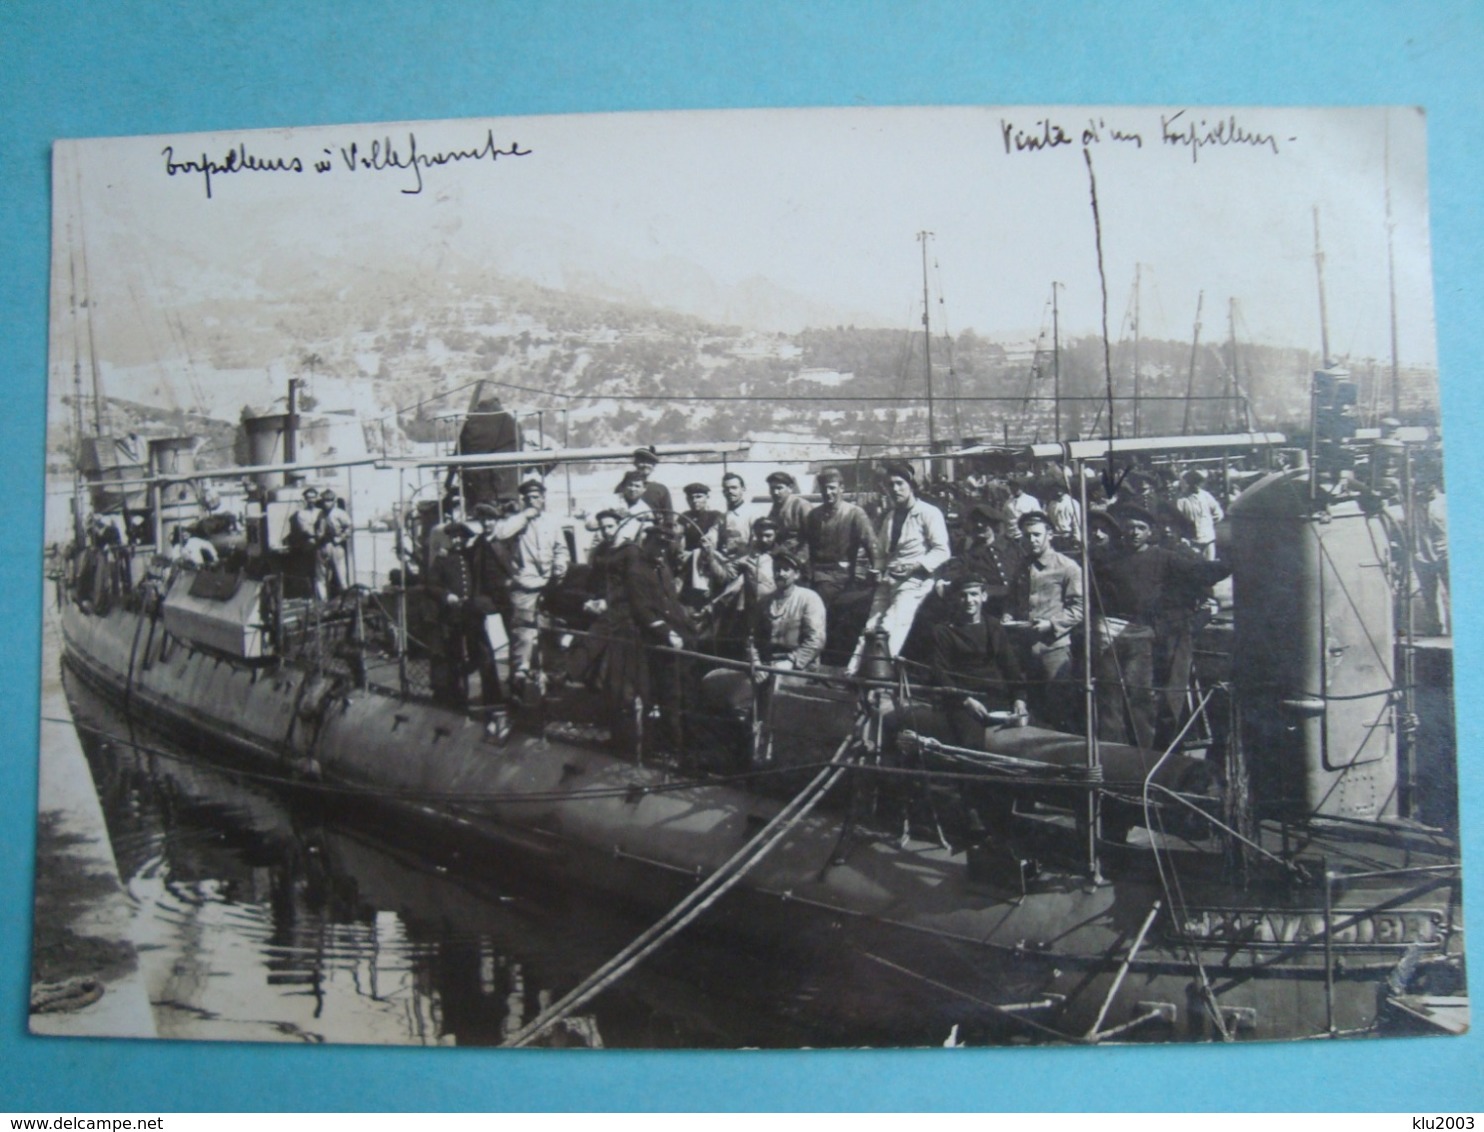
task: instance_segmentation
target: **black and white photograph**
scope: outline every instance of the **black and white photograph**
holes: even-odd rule
[[[1057,1046],[1387,1038],[1467,1031],[1446,501],[1428,214],[1426,115],[1418,109],[1170,106],[872,108],[613,113],[65,140],[54,143],[39,807],[31,1033],[187,1040],[588,1049]]]

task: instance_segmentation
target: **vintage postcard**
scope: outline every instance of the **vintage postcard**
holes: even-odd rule
[[[642,1048],[1154,1043],[1462,1032],[1467,1029],[1446,520],[1421,110],[1166,107],[860,109],[629,114],[382,124],[57,142],[54,149],[44,683],[32,1031],[218,1040]]]

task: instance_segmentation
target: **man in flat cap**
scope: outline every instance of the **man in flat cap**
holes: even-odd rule
[[[560,519],[546,511],[546,489],[541,479],[532,477],[519,484],[520,509],[495,520],[486,530],[490,537],[509,547],[510,673],[512,687],[518,695],[530,676],[539,630],[539,604],[543,592],[560,582],[567,572],[571,558]]]
[[[911,466],[903,462],[892,462],[885,465],[886,493],[890,505],[877,530],[877,565],[879,577],[866,623],[846,669],[852,676],[858,670],[868,639],[877,632],[885,632],[890,656],[897,657],[910,632],[919,607],[932,591],[934,572],[948,561],[951,554],[945,519],[941,509],[917,498],[915,477]]]
[[[688,510],[680,519],[681,537],[677,547],[677,575],[681,584],[680,599],[689,609],[697,610],[706,605],[720,588],[723,578],[716,556],[723,517],[721,513],[710,508],[710,487],[702,482],[691,482],[684,489]]]
[[[788,550],[799,558],[801,562],[808,563],[808,553],[805,540],[805,522],[813,506],[798,491],[798,485],[793,476],[786,472],[779,470],[770,473],[766,480],[772,503],[768,516],[777,527],[777,543],[780,548]]]
[[[828,467],[818,473],[817,486],[823,502],[809,512],[805,520],[804,538],[807,547],[811,587],[823,600],[829,619],[829,638],[827,650],[831,657],[845,658],[859,633],[861,621],[867,611],[866,603],[842,601],[846,595],[872,586],[867,576],[874,567],[876,552],[876,534],[864,509],[843,499],[843,475],[838,468]],[[846,604],[856,611],[854,618],[846,615]]]

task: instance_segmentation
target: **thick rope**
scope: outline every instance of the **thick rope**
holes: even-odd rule
[[[812,811],[845,772],[844,756],[857,741],[853,734],[842,743],[827,766],[797,796],[691,894],[594,973],[502,1043],[504,1047],[523,1048],[630,971],[677,934],[730,890]]]

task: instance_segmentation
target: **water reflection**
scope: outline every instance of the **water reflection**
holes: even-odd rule
[[[352,820],[325,796],[284,795],[242,772],[135,727],[69,676],[67,686],[124,881],[140,908],[133,935],[162,1038],[492,1046],[591,972],[651,923],[654,916],[551,885],[490,854]],[[828,984],[849,972],[813,967],[763,950],[721,945],[701,934],[672,944],[544,1041],[549,1045],[649,1047],[803,1046],[893,1039],[861,1032],[850,1019],[831,1019],[821,1003],[843,997]],[[895,1041],[933,1041],[938,1026],[929,1032],[894,1035]]]

